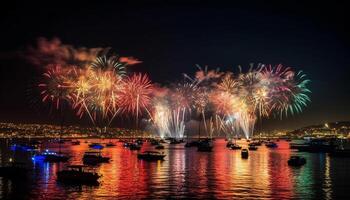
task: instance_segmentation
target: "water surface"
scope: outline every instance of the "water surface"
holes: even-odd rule
[[[0,177],[0,199],[116,199],[176,199],[313,199],[350,199],[350,172],[350,158],[333,158],[325,154],[301,153],[290,150],[288,142],[280,140],[278,149],[269,149],[263,146],[256,151],[249,152],[249,159],[242,159],[239,151],[225,148],[226,141],[219,139],[214,142],[213,152],[197,152],[197,148],[184,148],[184,144],[171,145],[166,143],[163,152],[167,155],[164,161],[150,162],[138,160],[136,151],[131,151],[123,147],[122,143],[117,143],[116,147],[102,149],[102,155],[111,157],[111,162],[99,165],[95,170],[102,175],[99,186],[68,186],[56,182],[56,172],[63,169],[70,164],[82,164],[82,157],[85,151],[89,149],[85,140],[81,140],[81,145],[73,146],[68,142],[61,146],[63,152],[69,153],[72,157],[68,163],[53,163],[33,162],[29,153],[11,152],[8,148],[8,141],[1,140],[1,163],[12,157],[19,161],[25,161],[31,170],[27,181],[13,181]],[[303,155],[307,160],[307,164],[300,168],[288,167],[287,161],[291,155]],[[58,150],[58,144],[46,143],[41,146],[52,150]],[[150,150],[154,147],[145,142],[141,150]],[[110,140],[88,140],[105,143]],[[245,141],[241,141],[242,145],[246,145]]]

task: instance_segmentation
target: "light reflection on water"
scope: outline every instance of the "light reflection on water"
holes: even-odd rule
[[[197,152],[196,148],[183,148],[184,144],[172,145],[166,144],[164,151],[167,156],[164,161],[152,162],[141,161],[137,159],[137,152],[128,150],[119,143],[117,147],[107,148],[102,150],[103,155],[111,157],[111,162],[98,166],[96,170],[103,175],[98,186],[68,186],[56,182],[56,172],[64,168],[69,164],[81,164],[82,155],[88,148],[88,144],[81,140],[81,145],[73,146],[68,143],[63,145],[62,151],[69,153],[72,157],[68,163],[53,164],[49,163],[31,162],[30,156],[20,152],[13,153],[7,149],[5,141],[1,141],[1,161],[7,160],[10,156],[22,161],[26,160],[32,170],[28,181],[13,182],[0,177],[0,199],[22,199],[28,197],[34,199],[111,199],[115,197],[121,199],[133,199],[148,198],[153,199],[176,198],[211,199],[215,198],[224,199],[318,199],[350,198],[349,194],[345,192],[350,186],[350,175],[347,171],[350,166],[350,159],[338,158],[331,158],[326,154],[320,154],[300,153],[291,151],[287,142],[283,141],[279,142],[279,148],[274,150],[261,146],[258,151],[250,152],[248,159],[241,159],[240,152],[226,149],[224,140],[215,140],[213,152],[209,153],[203,152]],[[289,157],[295,154],[302,154],[307,160],[307,164],[300,168],[291,168],[286,164]],[[58,144],[44,145],[52,150],[58,150]],[[144,143],[142,150],[153,149],[148,143]],[[109,141],[94,140],[105,143]]]

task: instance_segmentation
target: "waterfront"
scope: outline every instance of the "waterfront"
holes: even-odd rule
[[[328,154],[308,153],[300,153],[289,149],[289,143],[281,140],[277,149],[269,149],[264,146],[259,147],[258,151],[251,151],[248,160],[241,159],[240,151],[225,149],[225,140],[218,139],[214,143],[213,152],[197,152],[197,148],[184,148],[184,144],[171,145],[166,143],[164,151],[167,155],[164,161],[152,162],[137,160],[137,152],[123,147],[122,143],[118,142],[116,147],[106,148],[102,150],[103,155],[111,157],[110,163],[102,164],[96,168],[97,172],[103,175],[100,180],[100,186],[69,186],[56,182],[56,172],[64,168],[69,164],[82,164],[81,158],[84,152],[89,149],[88,144],[81,140],[81,145],[73,145],[69,142],[62,145],[62,151],[68,153],[73,156],[68,163],[53,163],[33,162],[27,153],[10,151],[6,142],[2,139],[1,148],[1,163],[12,157],[18,161],[25,161],[31,170],[28,180],[13,182],[4,178],[0,178],[0,199],[113,199],[142,199],[147,198],[152,199],[179,198],[202,199],[230,199],[234,198],[251,199],[346,199],[350,196],[345,190],[350,187],[349,158],[331,158]],[[287,161],[291,155],[301,155],[307,159],[306,165],[299,168],[288,167]],[[51,150],[58,150],[58,143],[42,144]],[[144,143],[142,150],[154,149],[149,143]],[[105,143],[110,141],[98,139],[94,141]],[[242,145],[246,145],[242,140]]]

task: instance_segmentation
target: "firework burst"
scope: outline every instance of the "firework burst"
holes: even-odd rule
[[[107,58],[105,55],[97,58],[90,66],[80,69],[75,70],[75,80],[72,85],[74,86],[73,95],[74,99],[73,108],[77,109],[77,114],[80,118],[86,113],[94,124],[100,126],[108,126],[120,111],[119,103],[122,90],[124,86],[125,69],[123,64],[119,62],[116,57]]]
[[[269,97],[269,101],[270,109],[275,111],[279,113],[280,117],[287,116],[289,112],[292,114],[302,112],[302,108],[306,106],[310,99],[308,95],[311,91],[307,87],[310,80],[306,79],[306,75],[301,71],[295,74],[296,73],[290,69],[292,68],[285,68],[281,65],[277,65],[276,67],[269,66],[265,66],[261,73],[263,78],[262,79],[264,83],[268,87],[267,96]]]
[[[119,105],[123,113],[128,113],[134,115],[138,118],[139,115],[142,115],[143,111],[146,111],[149,115],[149,107],[151,103],[151,98],[154,88],[148,76],[145,74],[138,73],[126,78],[125,83],[124,81],[123,87],[120,93],[120,98]]]
[[[105,56],[100,56],[102,57],[97,57],[95,61],[93,63],[92,61],[91,67],[96,69],[99,70],[108,71],[112,71],[120,76],[125,76],[126,74],[126,67],[127,63],[125,63],[121,62],[118,56],[113,56],[109,57]]]
[[[186,121],[192,117],[195,111],[202,118],[205,130],[210,136],[221,131],[231,138],[240,134],[244,134],[246,138],[251,137],[254,131],[254,126],[257,119],[266,118],[276,115],[282,117],[301,112],[310,101],[308,94],[312,92],[307,88],[310,81],[302,71],[294,72],[291,68],[280,65],[273,66],[269,65],[259,65],[255,68],[251,67],[247,73],[240,72],[234,76],[232,72],[222,73],[217,70],[200,69],[193,78],[185,74],[185,81],[163,91],[161,97],[156,95],[161,91],[156,90],[148,75],[139,73],[127,76],[125,65],[132,63],[130,59],[121,59],[116,56],[109,57],[103,56],[97,58],[89,65],[84,64],[83,66],[49,65],[48,70],[44,73],[42,82],[38,84],[43,102],[51,102],[58,109],[62,102],[70,102],[80,118],[86,113],[94,124],[100,126],[108,126],[117,115],[124,116],[130,115],[136,117],[136,125],[141,117],[149,117],[161,137],[169,136],[179,138],[184,137]]]
[[[49,66],[47,71],[43,75],[44,79],[42,83],[38,84],[38,86],[41,91],[42,101],[45,102],[49,101],[54,104],[56,109],[59,109],[61,102],[65,101],[69,101],[72,99],[71,92],[72,88],[70,79],[69,78],[72,72],[72,70],[70,69],[57,64],[58,65],[51,65]]]

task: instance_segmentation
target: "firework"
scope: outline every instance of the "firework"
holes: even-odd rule
[[[108,126],[120,111],[119,103],[121,94],[124,86],[125,69],[125,65],[118,61],[117,57],[109,57],[103,56],[98,58],[89,66],[75,71],[75,80],[72,85],[74,89],[73,91],[74,101],[73,108],[77,109],[77,115],[81,118],[86,112],[93,124],[101,126]]]
[[[198,88],[198,87],[193,84],[189,83],[185,82],[187,83],[178,83],[174,89],[172,96],[173,107],[176,108],[180,108],[184,109],[188,111],[191,111],[193,107],[193,103],[195,100],[195,95],[197,94]]]
[[[112,71],[106,71],[99,70],[95,71],[90,71],[86,72],[89,78],[81,77],[80,80],[79,87],[76,88],[76,93],[77,101],[76,105],[79,106],[78,113],[80,110],[80,116],[86,111],[94,123],[97,120],[102,120],[106,119],[110,122],[115,116],[119,112],[118,110],[117,103],[119,99],[119,94],[121,90],[123,84],[123,80]],[[87,90],[84,92],[81,91]]]
[[[154,114],[153,118],[154,120],[154,124],[158,133],[161,138],[167,137],[171,137],[171,130],[170,124],[172,116],[169,108],[166,104],[159,102],[157,102],[154,106]]]
[[[154,104],[153,107],[153,123],[154,127],[157,131],[158,135],[162,138],[167,137],[175,138],[179,138],[179,139],[184,137],[185,129],[185,108],[179,108],[181,107],[175,108],[175,109],[170,106],[169,105],[165,99],[160,100],[156,99]]]
[[[302,112],[302,108],[306,106],[310,99],[307,94],[312,92],[307,88],[307,84],[311,81],[306,79],[306,75],[300,70],[297,74],[289,68],[285,68],[281,65],[277,65],[276,67],[269,66],[265,66],[261,73],[262,73],[263,79],[264,84],[268,86],[267,96],[269,97],[269,102],[271,109],[275,111],[279,114],[282,119],[283,115],[287,116],[289,111],[292,114]]]
[[[71,92],[72,87],[68,78],[72,71],[69,69],[57,64],[58,65],[51,65],[49,66],[47,71],[43,75],[44,79],[42,83],[38,84],[38,86],[41,91],[42,101],[45,102],[49,101],[53,103],[58,110],[62,101],[69,101],[72,99]]]
[[[186,82],[184,83],[179,83],[174,89],[173,93],[171,97],[172,105],[172,115],[171,119],[172,131],[173,135],[177,138],[183,138],[185,129],[185,123],[186,117],[191,117],[191,112],[194,107],[194,103],[196,99],[196,95],[198,94],[198,88],[196,85]]]
[[[300,113],[310,100],[308,95],[311,91],[306,87],[310,81],[302,71],[296,73],[290,68],[279,65],[275,66],[267,65],[258,65],[255,69],[252,65],[246,74],[241,71],[234,76],[232,72],[221,73],[217,70],[211,70],[199,68],[194,77],[185,75],[185,81],[170,88],[156,90],[148,76],[140,73],[127,76],[125,69],[126,64],[136,64],[136,59],[124,57],[121,59],[116,56],[109,57],[103,56],[98,58],[88,66],[84,65],[79,67],[63,65],[49,65],[47,72],[43,74],[44,79],[39,85],[43,102],[52,102],[58,110],[61,102],[70,102],[80,118],[86,113],[94,124],[100,126],[108,126],[118,114],[136,116],[136,126],[140,117],[149,117],[161,138],[168,136],[181,139],[185,134],[186,123],[196,112],[200,116],[206,132],[211,136],[215,133],[223,132],[230,138],[237,137],[242,133],[247,139],[253,135],[255,123],[258,119],[277,115],[281,118],[290,114]]]
[[[149,108],[151,101],[151,96],[153,92],[153,85],[147,75],[139,73],[140,74],[134,74],[131,76],[126,78],[125,83],[124,81],[123,87],[120,93],[120,98],[119,105],[123,113],[131,114],[136,116],[136,120],[138,120],[138,116],[141,115],[144,110],[150,115]]]
[[[238,83],[233,77],[232,73],[227,73],[224,77],[222,81],[217,85],[217,89],[220,91],[228,93],[233,95],[237,93],[238,87]]]
[[[92,61],[91,67],[98,70],[109,71],[114,71],[112,72],[120,76],[125,76],[126,74],[126,68],[127,63],[124,63],[119,60],[119,57],[115,56],[108,57],[106,56],[100,56],[102,57],[97,57],[95,61],[93,63]]]

